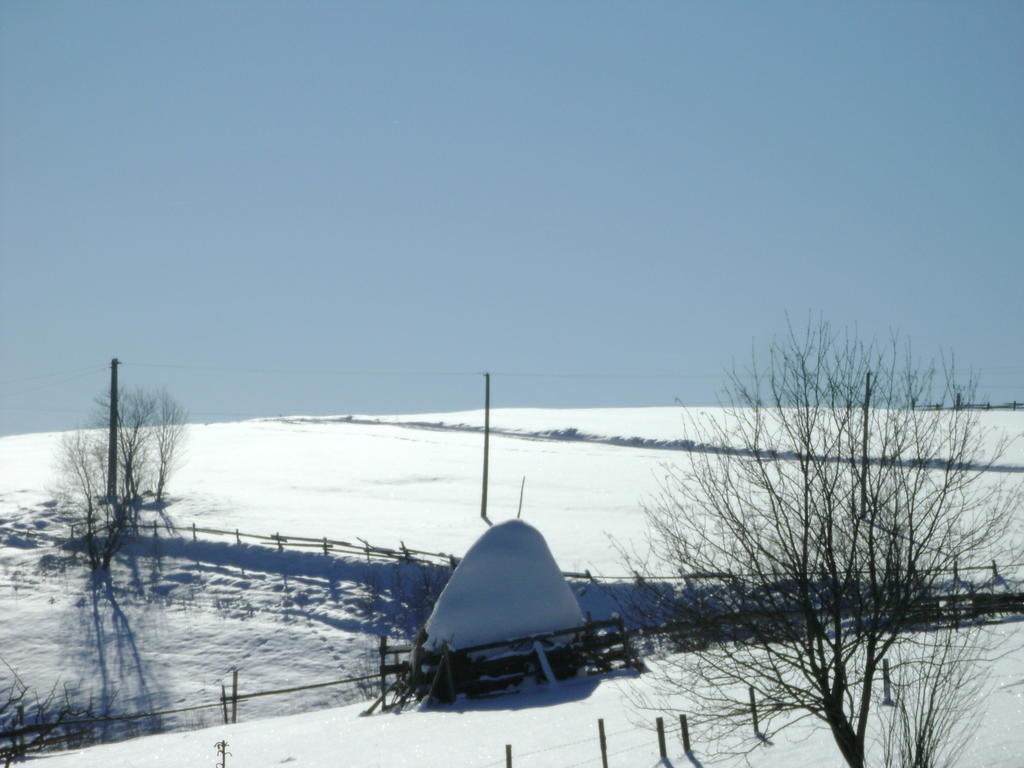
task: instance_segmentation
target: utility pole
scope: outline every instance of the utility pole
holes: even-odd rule
[[[117,490],[117,433],[119,420],[118,415],[118,392],[117,369],[120,361],[115,357],[111,362],[111,378],[108,445],[108,464],[107,497],[108,503],[114,504]]]
[[[490,373],[484,373],[485,381],[485,414],[484,437],[483,474],[482,489],[481,516],[486,522],[487,516],[488,479],[489,457],[489,433],[490,429],[489,424],[490,398]]]

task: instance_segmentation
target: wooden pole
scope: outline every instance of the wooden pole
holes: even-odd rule
[[[384,669],[386,663],[387,645],[387,636],[382,634],[379,643],[380,667],[380,687],[382,697],[386,695],[386,677]]]
[[[883,659],[882,669],[883,673],[883,683],[884,697],[883,704],[889,706],[895,706],[891,696],[890,667],[888,659]]]
[[[115,357],[111,362],[111,375],[109,413],[108,460],[107,496],[108,503],[114,504],[117,490],[117,436],[119,419],[118,412],[118,386],[117,373],[119,360]]]
[[[760,736],[757,708],[754,688],[752,686],[748,686],[749,699],[755,735]]]
[[[222,683],[222,692],[221,701],[223,710],[223,714],[224,724],[228,724],[229,720],[227,704],[227,699],[226,688]]]
[[[660,757],[663,759],[667,758],[667,750],[664,729],[664,722],[662,717],[657,717],[656,720],[657,736],[658,734],[659,751]]]
[[[607,751],[607,743],[604,722],[603,718],[598,719],[599,742],[602,762],[602,768],[608,768]]]
[[[525,485],[526,476],[524,475],[522,479],[520,496],[519,499],[519,504],[517,514],[517,519],[520,519],[522,510],[523,500]]]
[[[232,700],[231,723],[237,723],[238,695],[238,670],[236,667],[233,671],[232,682]]]
[[[691,753],[691,748],[690,737],[689,733],[687,715],[681,713],[680,718],[680,725],[683,745],[685,753]]]
[[[487,516],[488,484],[489,462],[489,435],[490,429],[489,425],[490,421],[489,417],[490,405],[490,373],[485,373],[485,414],[484,437],[483,472],[482,487],[481,516],[486,522]]]
[[[505,748],[506,768],[512,768],[512,748],[510,744],[506,744]]]

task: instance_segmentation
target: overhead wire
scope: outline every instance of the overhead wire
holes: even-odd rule
[[[93,375],[107,369],[105,365],[81,370],[45,384],[30,388],[11,392],[0,392],[0,397],[9,397],[32,393],[55,387]],[[22,380],[27,380],[47,378],[51,378],[55,375],[51,375],[36,377],[28,377]],[[56,374],[57,377],[63,374]]]

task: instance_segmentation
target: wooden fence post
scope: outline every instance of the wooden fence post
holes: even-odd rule
[[[222,692],[221,701],[222,705],[223,713],[224,724],[228,724],[229,720],[227,704],[227,698],[226,689],[223,683],[222,685]]]
[[[283,546],[281,537],[278,531],[274,536],[277,542],[278,551],[283,553]]]
[[[241,544],[240,534],[238,529],[236,528],[235,534],[236,536],[236,542],[237,544]]]
[[[685,753],[691,753],[691,748],[690,737],[688,727],[687,715],[681,713],[680,718],[680,725],[683,745]]]
[[[604,722],[603,718],[598,719],[599,742],[602,764],[602,768],[608,768],[607,753],[607,746]]]
[[[192,532],[193,540],[196,541],[197,539],[197,533],[196,524],[194,521],[192,524]]]
[[[512,768],[512,748],[510,744],[506,744],[505,746],[506,768]]]
[[[237,723],[238,695],[238,670],[236,667],[233,671],[232,686],[232,704],[231,723]]]
[[[748,686],[749,699],[755,735],[759,736],[761,735],[759,727],[757,708],[754,688],[752,686]]]
[[[660,757],[663,759],[667,758],[667,752],[664,729],[664,722],[662,717],[656,717],[656,723]]]
[[[326,537],[323,537],[323,548],[324,554],[325,556],[329,554],[329,548],[328,541]]]
[[[154,537],[158,537],[158,527],[157,522],[155,519],[153,522],[153,535]]]
[[[891,697],[890,667],[888,659],[883,659],[882,665],[883,677],[883,685],[884,695],[883,704],[889,706],[894,706],[894,702]]]
[[[387,636],[382,634],[379,641],[380,669],[380,685],[382,697],[386,695],[386,676],[384,670],[386,661],[387,647]]]

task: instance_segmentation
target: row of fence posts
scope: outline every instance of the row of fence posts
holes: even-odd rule
[[[598,738],[602,764],[602,768],[608,768],[608,744],[604,719],[600,718],[597,722],[598,726]],[[655,722],[659,748],[660,757],[665,760],[668,756],[664,721],[664,717],[657,717]],[[690,756],[692,750],[687,715],[680,714],[679,719],[681,739],[685,753]],[[505,760],[506,768],[512,768],[512,744],[505,744]],[[756,709],[754,715],[755,733],[757,731]],[[753,688],[750,694],[753,698]]]
[[[760,739],[766,738],[760,731],[756,696],[753,686],[748,686],[751,719],[755,736]],[[608,747],[604,719],[600,717],[598,721],[598,738],[602,764],[602,768],[608,768]],[[884,696],[883,704],[889,706],[896,705],[891,696],[890,665],[888,659],[883,659],[882,665]],[[668,759],[664,719],[658,716],[655,721],[660,759]],[[692,754],[692,749],[687,715],[679,714],[680,733],[684,751],[688,755]],[[512,768],[512,744],[505,744],[506,768]]]

